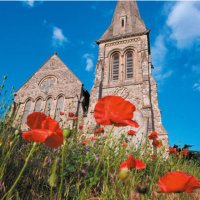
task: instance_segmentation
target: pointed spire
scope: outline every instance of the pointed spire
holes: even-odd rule
[[[112,21],[110,26],[103,35],[97,43],[100,43],[108,40],[122,37],[131,35],[140,34],[148,31],[142,19],[141,19],[137,4],[135,0],[131,0],[129,1],[118,1],[117,4]]]

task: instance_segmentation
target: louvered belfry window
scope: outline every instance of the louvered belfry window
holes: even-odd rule
[[[116,53],[112,56],[112,80],[118,80],[119,78],[119,55],[120,54]]]
[[[127,51],[126,58],[126,79],[130,79],[133,78],[133,54],[130,50],[128,53]]]

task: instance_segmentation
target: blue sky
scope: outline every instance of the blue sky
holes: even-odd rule
[[[85,85],[86,89],[90,90],[93,84],[95,67],[97,61],[98,47],[95,42],[104,32],[110,24],[116,3],[115,1],[109,2],[100,2],[96,1],[86,2],[39,2],[31,1],[27,2],[0,2],[0,81],[6,73],[8,77],[6,84],[6,89],[10,89],[13,85],[17,91],[27,79],[56,51],[60,57],[64,62]],[[150,37],[151,43],[152,59],[154,67],[153,73],[158,84],[159,106],[161,110],[163,123],[169,135],[169,139],[170,145],[177,144],[184,145],[185,143],[194,145],[193,149],[200,150],[200,56],[200,2],[149,2],[139,1],[138,4],[141,15],[146,25],[151,31]]]

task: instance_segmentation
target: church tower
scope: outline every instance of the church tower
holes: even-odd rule
[[[137,4],[135,0],[129,1],[118,1],[111,24],[102,36],[97,42],[99,48],[98,61],[96,67],[96,72],[94,85],[91,91],[90,98],[90,103],[86,122],[91,130],[95,127],[96,123],[94,117],[93,118],[94,107],[99,98],[109,95],[119,95],[133,103],[136,106],[137,110],[134,118],[140,125],[137,136],[140,140],[153,130],[157,131],[159,135],[159,139],[166,140],[162,142],[167,143],[167,134],[162,124],[160,111],[158,105],[157,90],[156,83],[152,75],[152,70],[151,55],[149,37],[149,31],[146,27],[140,15]],[[132,127],[123,127],[120,131],[126,131],[132,129]]]

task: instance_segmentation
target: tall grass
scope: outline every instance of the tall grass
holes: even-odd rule
[[[200,194],[197,189],[195,193],[189,194],[182,193],[178,194],[165,194],[157,193],[158,189],[157,182],[159,177],[170,171],[179,170],[192,175],[200,179],[200,169],[196,162],[192,160],[188,160],[183,157],[178,157],[175,155],[167,155],[165,147],[161,147],[158,152],[156,158],[152,158],[152,148],[149,141],[141,146],[138,150],[130,143],[127,148],[122,146],[122,141],[135,136],[129,136],[125,133],[117,139],[112,135],[112,127],[110,127],[111,131],[105,133],[101,135],[98,140],[89,141],[86,145],[82,143],[82,130],[77,130],[76,126],[74,129],[70,130],[70,136],[65,139],[65,144],[61,147],[57,149],[51,149],[42,144],[37,145],[20,180],[12,192],[11,196],[6,199],[20,199],[27,200],[32,199],[36,200],[57,199],[73,199],[78,200],[93,199],[117,200],[158,199],[173,199],[188,200],[193,199],[200,200]],[[33,144],[23,140],[21,136],[21,132],[16,131],[12,126],[13,119],[5,116],[1,118],[0,131],[0,199],[10,190],[24,164]],[[133,169],[129,172],[128,178],[123,181],[119,178],[119,167],[122,161],[126,159],[129,154],[133,154],[137,158],[146,163],[146,169],[138,171]]]

